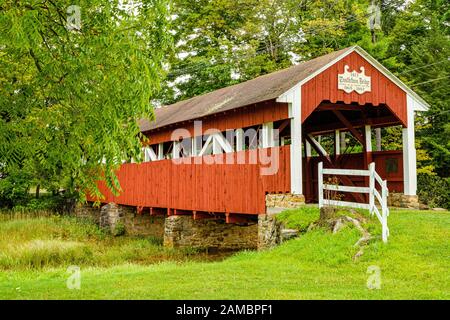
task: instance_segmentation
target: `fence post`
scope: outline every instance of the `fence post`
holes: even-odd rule
[[[373,162],[369,164],[369,190],[369,212],[372,216],[374,212],[374,205],[375,207],[374,199],[375,179],[375,163]]]
[[[383,180],[382,187],[382,239],[384,243],[387,243],[387,238],[388,234],[387,227],[387,209],[388,211],[387,204],[387,185],[386,180]]]
[[[323,162],[319,162],[318,165],[318,194],[319,208],[322,208],[323,206]]]

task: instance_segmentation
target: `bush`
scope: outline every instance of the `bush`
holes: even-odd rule
[[[418,189],[417,191],[420,201],[426,204],[431,207],[440,207],[450,209],[450,178],[443,178],[435,175],[423,174],[418,174],[418,178],[417,183]]]
[[[117,222],[112,231],[112,235],[115,236],[121,236],[125,234],[126,230],[125,225],[124,226],[123,222],[119,221],[120,222]]]
[[[16,204],[22,202],[26,200],[28,196],[29,185],[29,181],[27,177],[23,175],[10,175],[5,176],[0,174],[0,207],[6,207],[11,208]]]
[[[42,194],[39,198],[35,198],[34,195],[29,195],[27,197],[15,202],[11,210],[18,212],[26,212],[45,211],[49,211],[57,213],[65,213],[70,212],[74,209],[76,198],[73,196]]]

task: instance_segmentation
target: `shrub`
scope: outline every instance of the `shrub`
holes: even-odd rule
[[[417,183],[418,189],[417,191],[420,201],[426,204],[431,207],[442,207],[450,210],[450,178],[445,178],[434,175],[424,174],[418,174],[418,178]]]
[[[111,232],[113,236],[121,236],[125,234],[126,230],[125,226],[123,222],[120,221],[116,223],[112,231]]]
[[[33,195],[29,195],[25,198],[23,198],[19,201],[15,201],[13,208],[12,206],[13,211],[20,212],[50,211],[57,213],[64,213],[72,211],[74,207],[75,203],[75,197],[73,196],[42,194],[39,198],[35,198]]]
[[[29,186],[29,182],[26,176],[20,175],[2,175],[0,171],[0,207],[6,207],[11,208],[14,204],[26,201],[28,194]]]

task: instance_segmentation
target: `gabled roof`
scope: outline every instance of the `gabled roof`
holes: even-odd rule
[[[275,99],[282,94],[314,72],[353,48],[346,48],[299,64],[288,68],[252,79],[242,83],[216,90],[209,93],[178,102],[174,104],[155,109],[155,122],[151,122],[143,119],[140,122],[141,131],[146,131],[183,121],[191,120],[217,113],[241,107],[268,100]]]
[[[366,52],[358,46],[353,46],[337,51],[333,52],[282,70],[258,77],[242,83],[227,87],[202,95],[178,102],[174,104],[155,109],[155,121],[151,122],[145,119],[141,119],[139,123],[141,131],[143,132],[185,121],[193,120],[206,116],[269,100],[276,99],[281,96],[294,87],[303,84],[327,68],[352,52],[356,51],[381,72],[401,88],[415,99],[419,106],[418,110],[427,110],[428,104]]]

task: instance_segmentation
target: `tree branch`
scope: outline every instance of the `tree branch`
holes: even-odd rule
[[[39,61],[35,55],[32,49],[30,47],[29,52],[30,56],[32,57],[35,65],[39,72],[42,72],[42,69],[40,65]]]

